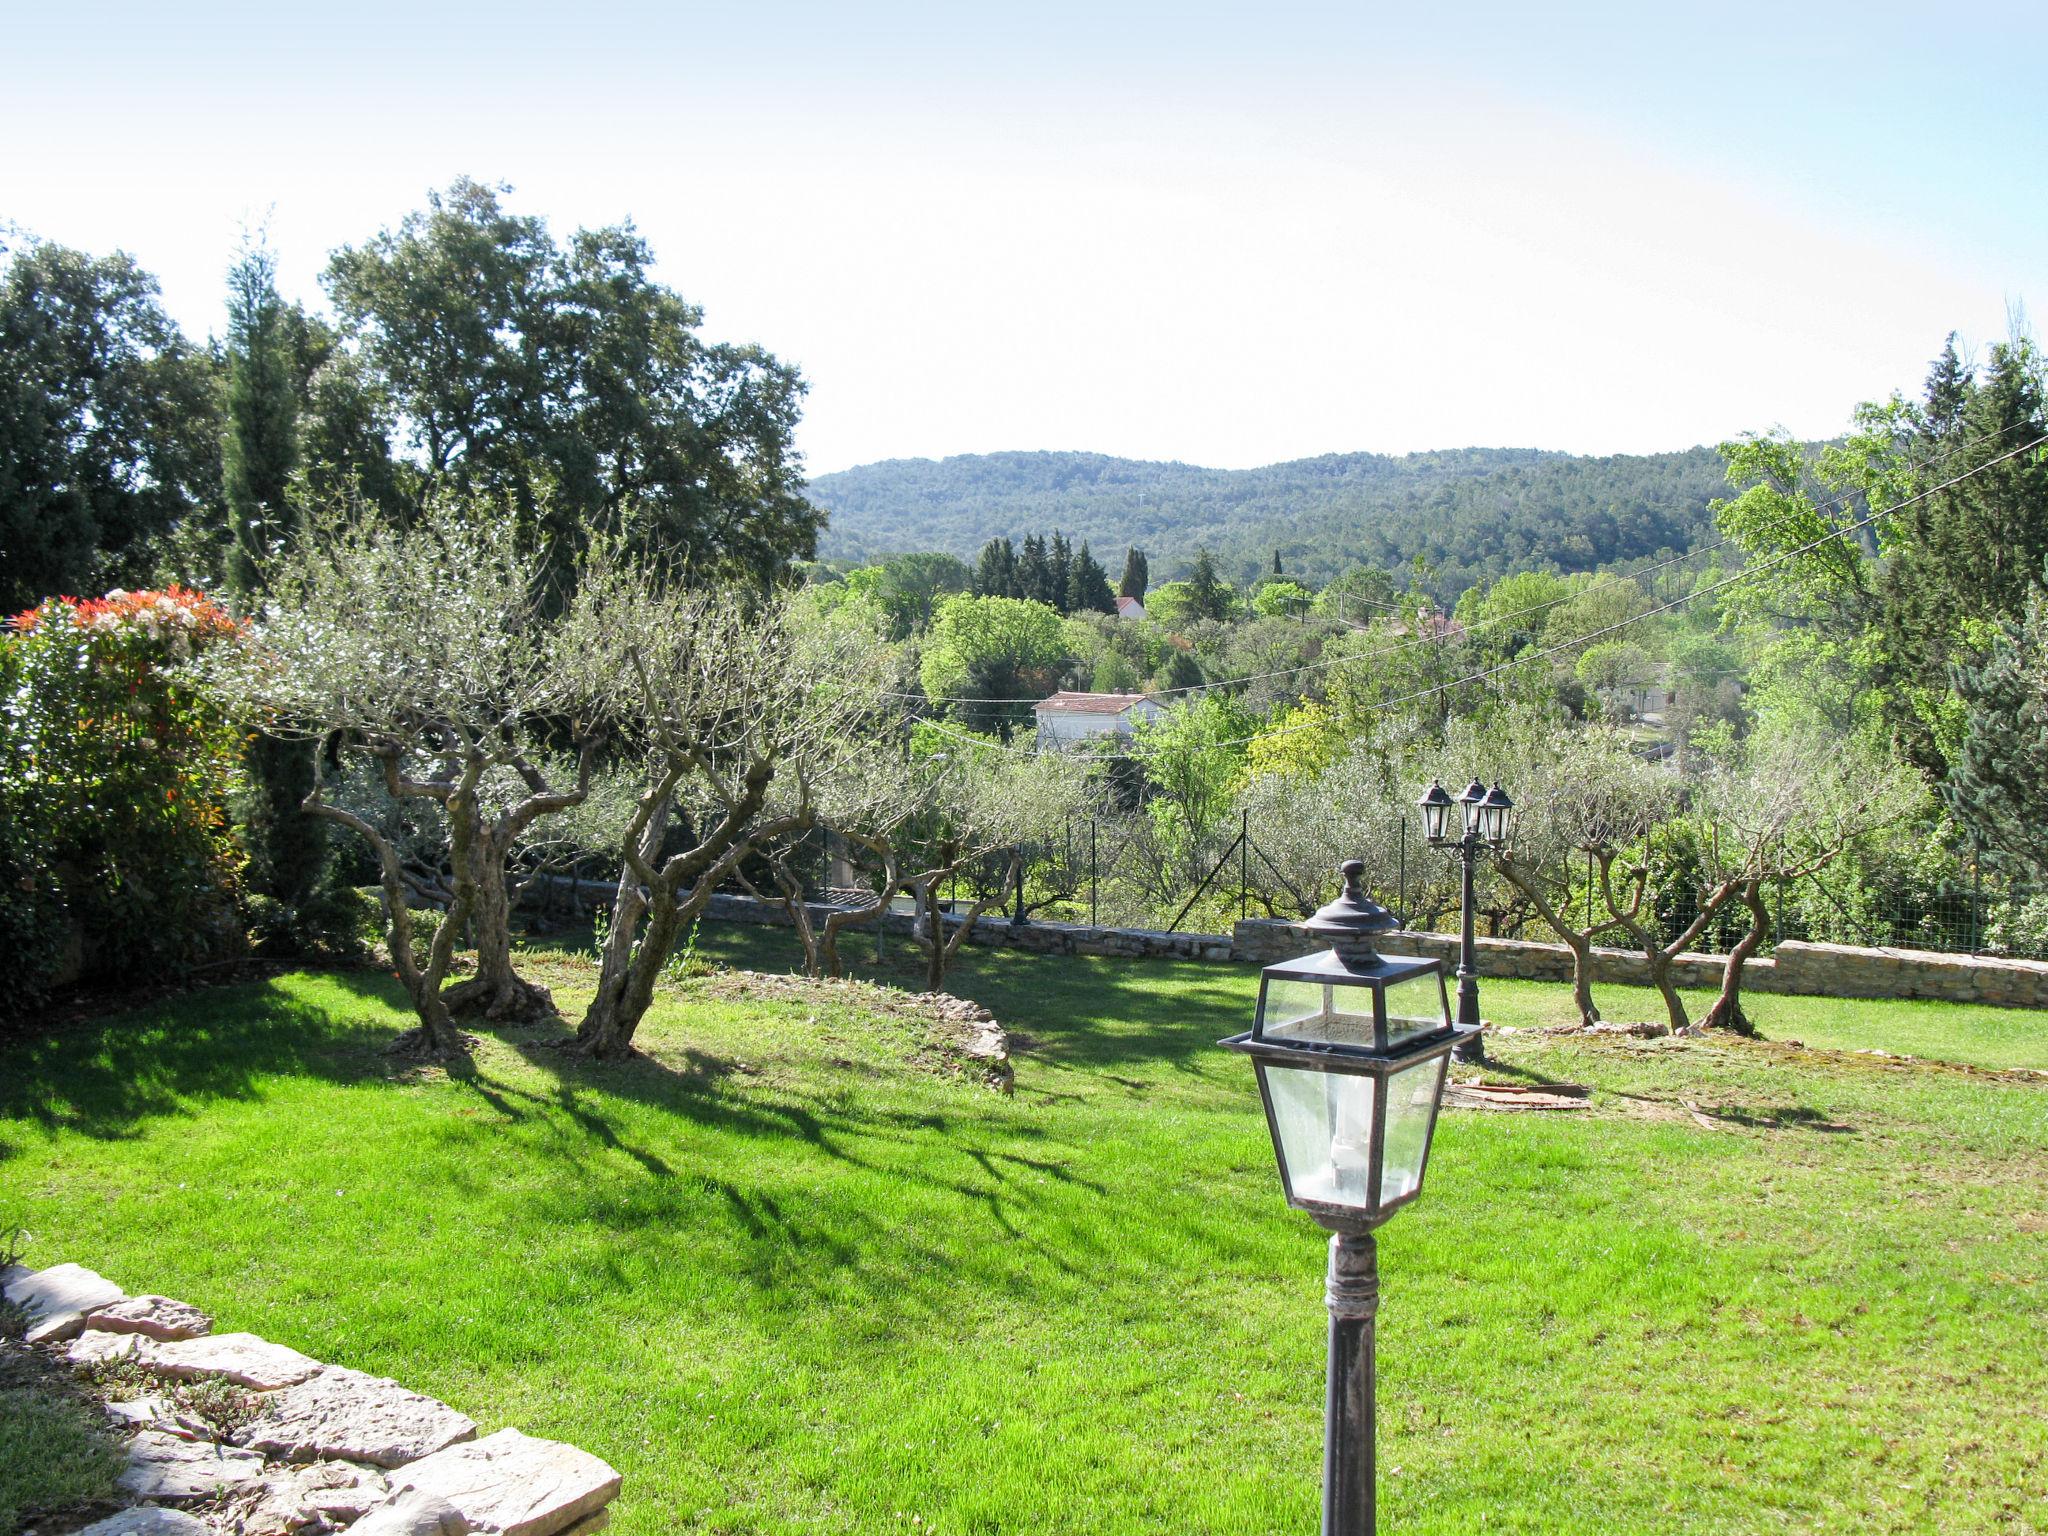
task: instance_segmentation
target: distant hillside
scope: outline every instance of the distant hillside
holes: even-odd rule
[[[1058,527],[1087,540],[1114,575],[1125,547],[1134,543],[1148,553],[1155,582],[1178,573],[1198,545],[1207,545],[1225,571],[1243,581],[1269,569],[1277,547],[1288,572],[1323,581],[1356,562],[1405,567],[1419,552],[1438,568],[1437,586],[1454,589],[1512,569],[1548,565],[1571,570],[1688,547],[1711,531],[1710,500],[1727,492],[1719,456],[1709,448],[1674,453],[1594,458],[1523,449],[1464,449],[1392,457],[1365,453],[1324,456],[1236,472],[1078,453],[1028,452],[885,461],[816,478],[809,494],[832,515],[820,552],[831,558],[863,558],[918,549],[942,549],[970,559],[985,539]]]

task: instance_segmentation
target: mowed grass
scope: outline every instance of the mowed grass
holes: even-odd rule
[[[514,1034],[485,1036],[471,1071],[402,1072],[379,1052],[406,1021],[381,976],[309,972],[213,991],[0,1048],[0,1217],[34,1229],[30,1263],[75,1259],[321,1357],[397,1377],[476,1416],[588,1446],[626,1474],[616,1529],[646,1532],[1255,1533],[1315,1530],[1322,1433],[1323,1235],[1283,1205],[1248,1066],[1213,1043],[1249,1021],[1251,969],[972,953],[952,979],[1021,1037],[1014,1098],[934,1066],[918,1025],[819,1002],[728,999],[703,982],[670,989],[646,1024],[647,1062],[592,1066]],[[1566,989],[1499,982],[1483,989],[1502,1077],[1592,1084],[1589,1113],[1445,1115],[1423,1199],[1381,1234],[1381,1528],[1398,1532],[2000,1532],[2048,1530],[2048,1077],[1986,1068],[2048,1067],[2048,1019],[1989,1011],[1757,997],[1766,1042],[1546,1038],[1528,1027],[1566,1016]],[[778,971],[794,958],[783,934],[710,927],[703,953]],[[573,1016],[589,974],[578,962],[538,955],[533,964]],[[1652,998],[1605,989],[1610,1018],[1649,1017]],[[1858,1047],[1970,1065],[1899,1065]]]

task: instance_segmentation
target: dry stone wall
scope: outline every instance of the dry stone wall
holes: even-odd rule
[[[586,1536],[606,1526],[621,1476],[599,1458],[570,1445],[503,1429],[482,1438],[468,1415],[390,1380],[323,1362],[249,1333],[214,1334],[212,1317],[186,1303],[154,1294],[134,1295],[76,1263],[37,1271],[16,1267],[0,1271],[0,1293],[27,1318],[24,1346],[61,1351],[74,1368],[125,1382],[131,1393],[106,1401],[107,1418],[126,1439],[128,1462],[118,1481],[135,1506],[87,1527],[76,1536],[320,1536],[345,1530],[352,1536]],[[248,1392],[247,1414],[231,1425],[180,1406],[181,1383],[229,1382]]]
[[[1923,998],[2048,1010],[2048,962],[1788,941],[1777,944],[1774,955],[1749,961],[1743,986],[1754,991],[1855,998]],[[1267,965],[1302,955],[1317,947],[1296,923],[1267,919],[1240,920],[1229,935],[1093,927],[1035,920],[1016,926],[1004,915],[985,913],[969,936],[970,943],[1042,953],[1114,955]],[[1476,942],[1481,976],[1565,982],[1571,980],[1572,952],[1562,944],[1483,938]],[[740,896],[714,896],[705,914],[712,919],[787,925],[791,918],[780,905]],[[1594,951],[1594,981],[1607,984],[1649,985],[1648,969],[1639,953],[1599,948]],[[1388,952],[1439,958],[1451,969],[1457,964],[1458,940],[1453,934],[1405,932],[1386,936]],[[1683,953],[1672,962],[1673,979],[1682,988],[1716,988],[1722,979],[1723,956]],[[877,920],[887,935],[908,937],[912,915],[891,911]],[[872,932],[871,926],[843,932],[842,945],[855,933]]]

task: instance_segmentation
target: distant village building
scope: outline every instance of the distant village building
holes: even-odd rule
[[[1412,635],[1422,640],[1453,642],[1462,641],[1467,633],[1465,626],[1456,619],[1437,610],[1425,601],[1418,610],[1412,627],[1404,621],[1397,619],[1388,623],[1385,630],[1390,636],[1405,637]]]
[[[1614,701],[1628,717],[1654,725],[1663,725],[1667,711],[1678,705],[1679,692],[1667,675],[1613,691]]]
[[[1133,620],[1144,618],[1146,613],[1145,607],[1139,599],[1128,596],[1119,595],[1116,599],[1117,616],[1122,619]]]
[[[1136,693],[1102,693],[1063,691],[1051,695],[1036,706],[1037,743],[1041,750],[1056,750],[1091,739],[1109,736],[1129,739],[1137,723],[1157,721],[1165,712],[1161,703],[1147,695]]]

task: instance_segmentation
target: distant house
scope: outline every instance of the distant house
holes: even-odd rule
[[[1146,611],[1142,602],[1134,597],[1119,595],[1116,599],[1117,616],[1123,619],[1132,620],[1145,618]]]
[[[1063,691],[1052,695],[1036,705],[1037,742],[1040,749],[1060,749],[1086,740],[1107,736],[1130,738],[1137,723],[1155,721],[1165,713],[1163,706],[1148,695],[1136,693],[1102,693]]]
[[[1455,619],[1438,611],[1430,604],[1424,603],[1417,612],[1413,627],[1399,619],[1387,624],[1387,634],[1398,637],[1405,637],[1411,634],[1422,640],[1456,642],[1464,639],[1467,632],[1465,626]]]
[[[1667,711],[1679,705],[1679,694],[1675,686],[1664,677],[1615,690],[1613,694],[1614,702],[1631,718],[1655,725],[1663,725]]]

